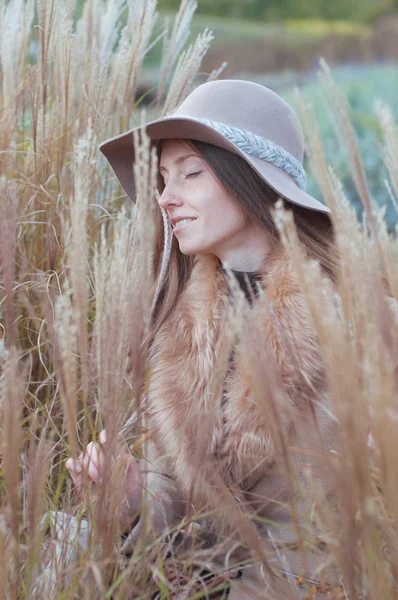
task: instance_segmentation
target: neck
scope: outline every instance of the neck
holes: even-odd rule
[[[245,272],[254,272],[259,270],[266,261],[268,256],[272,250],[272,241],[265,231],[257,225],[252,225],[249,229],[245,227],[239,234],[225,240],[221,246],[214,250],[214,254],[218,257],[223,267],[236,271]]]
[[[256,272],[263,266],[272,250],[268,247],[255,250],[253,249],[241,249],[237,252],[229,252],[218,257],[223,267],[240,272]]]

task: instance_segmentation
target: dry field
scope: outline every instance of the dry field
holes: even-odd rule
[[[86,0],[80,19],[72,25],[74,2],[57,0],[0,0],[0,551],[0,598],[42,599],[181,598],[188,600],[220,596],[228,586],[227,573],[207,573],[211,550],[187,550],[171,557],[168,540],[143,540],[126,556],[117,517],[123,471],[111,468],[117,442],[139,457],[141,452],[141,400],[145,390],[148,320],[155,278],[152,256],[154,244],[154,177],[157,163],[142,139],[136,172],[140,200],[134,205],[127,200],[98,151],[99,142],[143,120],[137,94],[142,63],[152,43],[163,44],[163,56],[151,114],[168,114],[189,92],[212,40],[205,30],[191,47],[185,48],[196,3],[186,0],[167,29],[156,21],[156,0],[129,0],[127,22],[121,27],[124,0]],[[296,262],[302,288],[307,296],[317,329],[330,387],[334,412],[342,433],[331,475],[337,483],[338,518],[329,504],[314,504],[311,521],[317,524],[325,541],[325,559],[337,565],[348,599],[394,600],[398,594],[398,404],[398,329],[389,298],[398,298],[397,241],[386,229],[382,211],[370,197],[346,106],[325,64],[320,75],[332,118],[347,152],[365,216],[360,224],[341,189],[338,177],[324,162],[321,140],[308,108],[302,102],[300,112],[306,131],[311,164],[332,214],[341,256],[341,275],[338,282],[342,310],[336,310],[328,282],[321,278],[318,263],[297,260],[301,251],[289,215],[280,207],[277,220],[283,242]],[[95,499],[90,487],[78,498],[65,467],[67,457],[76,457],[90,440],[95,440],[105,425],[108,435],[108,457]],[[397,133],[388,107],[379,105],[377,111],[384,138],[382,154],[391,176],[387,184],[393,204],[398,193]],[[277,447],[283,447],[277,415],[269,418]],[[171,537],[181,535],[193,525],[186,521]],[[242,537],[251,529],[242,517]],[[236,328],[245,327],[237,315]]]

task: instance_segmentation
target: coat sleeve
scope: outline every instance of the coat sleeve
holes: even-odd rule
[[[149,541],[157,538],[178,523],[186,515],[186,504],[183,500],[183,496],[170,467],[169,461],[159,455],[153,442],[149,441],[146,445],[144,452],[144,457],[140,462],[140,468],[143,475],[143,501],[141,515],[129,534],[123,547],[124,552],[130,552],[142,535],[146,535]]]

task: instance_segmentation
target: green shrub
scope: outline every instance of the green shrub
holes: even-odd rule
[[[380,152],[381,136],[381,128],[374,109],[375,100],[380,99],[390,107],[396,120],[398,116],[398,105],[396,97],[396,91],[398,83],[398,69],[390,64],[383,67],[377,66],[366,67],[352,66],[339,67],[333,70],[334,77],[339,86],[345,93],[351,110],[352,120],[355,129],[371,195],[378,205],[387,204],[386,220],[391,231],[397,221],[397,215],[391,201],[385,184],[388,174]],[[343,184],[347,196],[355,206],[358,214],[362,214],[362,206],[354,185],[349,163],[346,154],[335,133],[333,124],[326,107],[322,88],[319,82],[313,78],[300,89],[305,102],[312,106],[320,129],[327,160],[337,173]],[[308,169],[309,180],[307,190],[312,195],[320,197],[319,188],[313,176]],[[284,92],[278,90],[296,109],[296,104],[292,88]]]

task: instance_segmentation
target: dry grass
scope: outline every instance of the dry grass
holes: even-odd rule
[[[130,2],[126,28],[118,31],[124,1],[87,0],[74,30],[71,20],[75,4],[54,1],[12,0],[0,4],[0,249],[1,256],[0,319],[2,338],[0,349],[0,596],[6,598],[153,598],[204,598],[211,589],[221,597],[229,576],[221,571],[209,579],[211,550],[186,548],[177,556],[170,556],[170,540],[137,544],[130,558],[124,556],[117,517],[123,472],[111,468],[118,442],[127,445],[140,456],[141,400],[145,387],[149,314],[155,287],[153,265],[156,155],[150,155],[148,141],[142,138],[136,172],[139,200],[135,206],[126,200],[97,152],[98,142],[141,120],[135,97],[141,67],[156,25],[156,1]],[[329,283],[321,277],[317,263],[296,261],[301,252],[290,217],[279,207],[276,217],[285,246],[293,258],[317,328],[331,392],[333,411],[340,423],[341,437],[331,475],[338,484],[338,517],[328,504],[314,504],[311,522],[316,522],[328,544],[325,555],[338,566],[349,598],[396,599],[398,584],[396,557],[398,551],[397,388],[397,325],[384,294],[388,283],[391,296],[398,298],[397,241],[388,236],[382,213],[369,196],[346,105],[325,66],[324,85],[335,123],[348,150],[355,180],[365,208],[364,223],[358,223],[337,179],[323,160],[322,144],[307,106],[301,105],[313,166],[332,214],[341,255],[340,306],[334,304]],[[164,52],[154,110],[158,114],[170,112],[188,92],[212,38],[206,31],[182,54],[196,3],[184,0],[170,32],[160,28],[154,36],[164,41]],[[250,349],[246,365],[257,384],[254,392],[268,415],[272,434],[289,470],[289,447],[281,435],[276,404],[281,382],[262,372],[255,344],[256,328],[237,312],[232,313],[236,333],[247,336]],[[89,487],[82,501],[77,499],[64,465],[67,457],[76,457],[105,425],[110,447],[95,502]],[[384,155],[394,191],[398,195],[396,132],[387,107],[377,107],[385,138]],[[218,486],[223,501],[231,503],[231,523],[266,565],[268,561],[251,522],[244,519],[214,474],[213,485]],[[60,509],[78,518],[69,524],[71,545],[54,542],[65,526],[65,514],[50,518]],[[195,528],[187,520],[170,535],[174,539]],[[72,529],[89,517],[91,536]],[[214,373],[214,386],[220,385],[220,377]],[[42,572],[48,562],[54,568]]]

